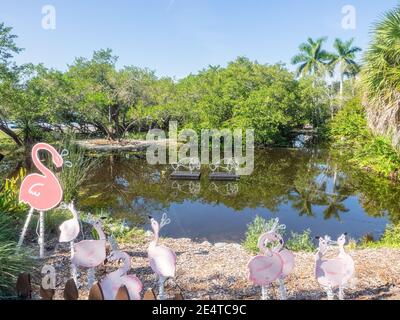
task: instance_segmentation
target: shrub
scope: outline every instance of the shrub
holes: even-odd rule
[[[358,247],[361,248],[390,248],[399,249],[400,247],[400,224],[398,225],[389,225],[386,229],[384,234],[381,238],[381,239],[377,241],[373,241],[373,239],[365,239],[365,238],[359,243]]]
[[[259,249],[257,245],[258,243],[259,238],[268,228],[272,227],[273,222],[274,224],[274,219],[268,221],[263,218],[257,215],[253,222],[248,225],[248,227],[243,245],[245,249],[254,254],[259,252]]]
[[[286,247],[291,250],[295,252],[299,252],[301,251],[308,252],[312,252],[316,250],[316,246],[314,245],[313,240],[311,236],[311,230],[307,229],[302,233],[297,233],[291,232],[291,236],[287,242],[286,243]]]
[[[247,230],[245,239],[242,245],[245,249],[254,254],[259,253],[258,242],[261,235],[267,230],[271,228],[275,221],[274,219],[268,221],[258,215],[253,222],[249,224]],[[302,233],[296,233],[292,232],[290,237],[287,241],[285,246],[289,249],[296,252],[302,251],[311,252],[316,249],[311,237],[311,230],[306,230]],[[281,232],[280,232],[282,237],[285,235]]]
[[[27,210],[27,207],[24,205],[19,203],[18,194],[19,196],[19,186],[26,174],[26,170],[21,168],[16,178],[6,179],[6,180],[0,192],[0,213],[11,214],[20,213]]]

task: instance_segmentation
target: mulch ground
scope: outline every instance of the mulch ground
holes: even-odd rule
[[[208,242],[197,243],[187,239],[161,239],[162,244],[171,248],[177,253],[177,271],[176,278],[166,281],[166,293],[172,298],[176,293],[181,292],[186,300],[215,300],[219,299],[244,300],[260,299],[261,290],[250,283],[247,279],[247,264],[251,256],[240,245],[222,243],[212,244]],[[346,290],[346,298],[359,300],[376,299],[385,299],[396,300],[400,299],[400,250],[382,249],[366,249],[349,252],[354,259],[356,266],[356,274]],[[296,253],[296,266],[294,271],[286,280],[288,299],[303,300],[315,300],[326,299],[326,295],[314,278],[314,253]],[[131,273],[137,275],[144,285],[144,290],[152,288],[157,292],[157,281],[149,265],[147,257],[147,242],[120,246],[120,249],[130,254],[132,258],[132,268]],[[69,246],[58,245],[56,250],[48,253],[53,255],[46,259],[46,263],[54,266],[57,272],[57,282],[56,299],[61,299],[65,282],[70,278]],[[80,270],[80,299],[87,299],[88,291],[85,286],[87,280],[85,270]],[[116,270],[117,265],[107,265],[98,266],[96,273],[97,279],[102,279],[108,272]],[[278,289],[275,284],[270,291],[272,298],[278,298]]]

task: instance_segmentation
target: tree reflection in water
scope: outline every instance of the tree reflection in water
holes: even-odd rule
[[[127,157],[123,155],[105,156],[101,158],[101,164],[81,192],[81,205],[88,210],[106,210],[118,217],[125,217],[136,223],[145,223],[147,215],[180,207],[183,212],[188,204],[207,205],[211,208],[218,206],[225,212],[229,211],[233,214],[259,211],[273,215],[283,214],[282,208],[290,206],[291,219],[297,221],[292,212],[298,217],[313,219],[322,225],[326,221],[334,226],[333,220],[349,223],[357,223],[369,217],[388,217],[391,222],[400,222],[400,205],[399,201],[400,187],[391,184],[387,181],[362,172],[356,172],[347,164],[338,160],[337,156],[327,150],[315,149],[271,149],[255,152],[255,171],[251,176],[243,177],[232,188],[223,183],[216,184],[208,181],[209,169],[203,165],[201,180],[192,186],[183,182],[175,183],[169,179],[172,167],[163,165],[149,166],[143,156],[133,155]],[[253,218],[253,214],[240,220],[243,230]],[[362,227],[362,232],[369,233],[366,227]],[[357,219],[349,219],[357,214]],[[218,225],[218,216],[214,222]],[[367,224],[371,229],[371,220]]]

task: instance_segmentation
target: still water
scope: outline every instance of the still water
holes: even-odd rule
[[[90,211],[103,210],[119,218],[148,227],[148,215],[160,218],[163,212],[167,212],[172,222],[162,230],[163,236],[189,238],[200,241],[207,240],[213,242],[228,241],[241,241],[244,237],[247,226],[258,215],[268,219],[278,217],[287,227],[287,233],[310,229],[314,236],[328,234],[334,237],[347,231],[351,237],[358,239],[367,234],[379,237],[384,231],[387,223],[400,221],[399,187],[365,173],[357,173],[327,151],[315,149],[273,149],[257,152],[255,159],[255,171],[251,176],[243,177],[237,182],[225,182],[213,183],[208,180],[208,169],[203,167],[201,182],[172,181],[169,177],[172,170],[169,166],[149,166],[144,157],[133,154],[108,155],[98,159],[98,166],[87,184],[80,203],[83,209]]]

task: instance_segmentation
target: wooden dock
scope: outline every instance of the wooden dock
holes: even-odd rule
[[[216,172],[210,174],[210,180],[215,181],[236,181],[240,179],[240,176],[235,174],[223,172]]]
[[[200,180],[201,174],[200,172],[193,172],[181,171],[178,171],[174,172],[170,175],[171,179],[176,180]]]

